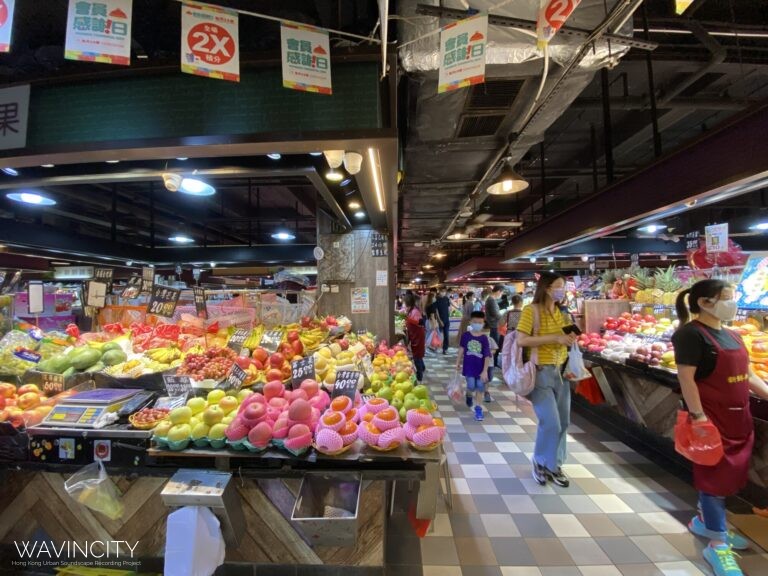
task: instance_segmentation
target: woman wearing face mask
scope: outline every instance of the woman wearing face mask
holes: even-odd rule
[[[544,272],[538,282],[532,304],[523,309],[517,327],[517,337],[520,345],[528,349],[535,348],[537,353],[537,372],[534,390],[529,396],[538,418],[538,425],[533,458],[533,479],[542,486],[549,480],[562,487],[569,487],[569,480],[561,468],[566,456],[566,433],[570,422],[571,394],[569,382],[562,380],[561,369],[568,356],[568,347],[574,344],[576,338],[575,334],[565,334],[562,329],[571,324],[569,316],[561,310],[560,305],[565,299],[565,279],[557,274]]]
[[[754,442],[754,431],[750,408],[750,390],[763,398],[768,398],[768,387],[750,368],[748,351],[739,335],[723,327],[722,323],[734,320],[737,310],[733,287],[720,280],[711,279],[699,282],[678,296],[676,306],[681,325],[673,337],[679,382],[691,419],[695,422],[711,421],[720,432],[725,454],[721,461],[714,466],[693,465],[694,485],[699,492],[699,514],[689,522],[689,528],[694,534],[710,539],[710,544],[704,551],[704,558],[712,567],[716,575],[738,576],[742,574],[731,550],[742,550],[748,548],[748,543],[743,537],[727,530],[725,497],[735,494],[746,485],[750,460]],[[692,313],[697,318],[689,322]]]

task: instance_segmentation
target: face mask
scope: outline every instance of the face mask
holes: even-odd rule
[[[720,320],[726,322],[734,320],[737,314],[738,308],[736,301],[732,300],[718,300],[714,305],[712,309],[709,310],[710,313]]]
[[[482,330],[484,325],[482,324],[484,323],[471,323],[470,326],[471,330],[475,332],[478,332]]]
[[[564,300],[566,295],[565,289],[563,288],[557,288],[552,290],[552,299],[556,302],[560,302]]]

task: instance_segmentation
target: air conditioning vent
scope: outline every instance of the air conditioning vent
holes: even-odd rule
[[[514,79],[516,80],[488,80],[484,83],[472,86],[470,92],[466,105],[466,110],[510,109],[524,83],[524,80]]]
[[[506,117],[503,115],[463,115],[457,131],[457,138],[465,138],[487,136],[491,136],[495,135],[501,122]]]

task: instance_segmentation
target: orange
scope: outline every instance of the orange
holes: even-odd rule
[[[348,421],[345,425],[339,432],[342,436],[344,436],[355,433],[357,430],[357,426],[354,422]]]
[[[396,410],[392,408],[387,408],[376,414],[382,420],[388,421],[392,421],[399,418],[399,416]]]
[[[344,418],[343,414],[336,412],[330,411],[323,415],[322,420],[325,425],[331,426],[335,426],[341,422]]]
[[[375,415],[372,413],[368,412],[363,415],[362,420],[367,423],[373,422],[372,421]]]
[[[331,409],[335,411],[341,412],[345,412],[352,407],[352,402],[350,398],[346,396],[340,396],[333,399],[331,403]]]

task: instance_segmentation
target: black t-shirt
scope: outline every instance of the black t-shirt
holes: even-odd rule
[[[675,332],[672,339],[675,349],[675,359],[677,364],[697,367],[695,375],[696,380],[704,379],[711,375],[715,368],[717,359],[717,352],[711,340],[704,335],[700,329],[706,330],[718,343],[721,348],[728,350],[738,350],[742,345],[740,338],[730,330],[725,328],[718,330],[697,322],[691,322]]]

